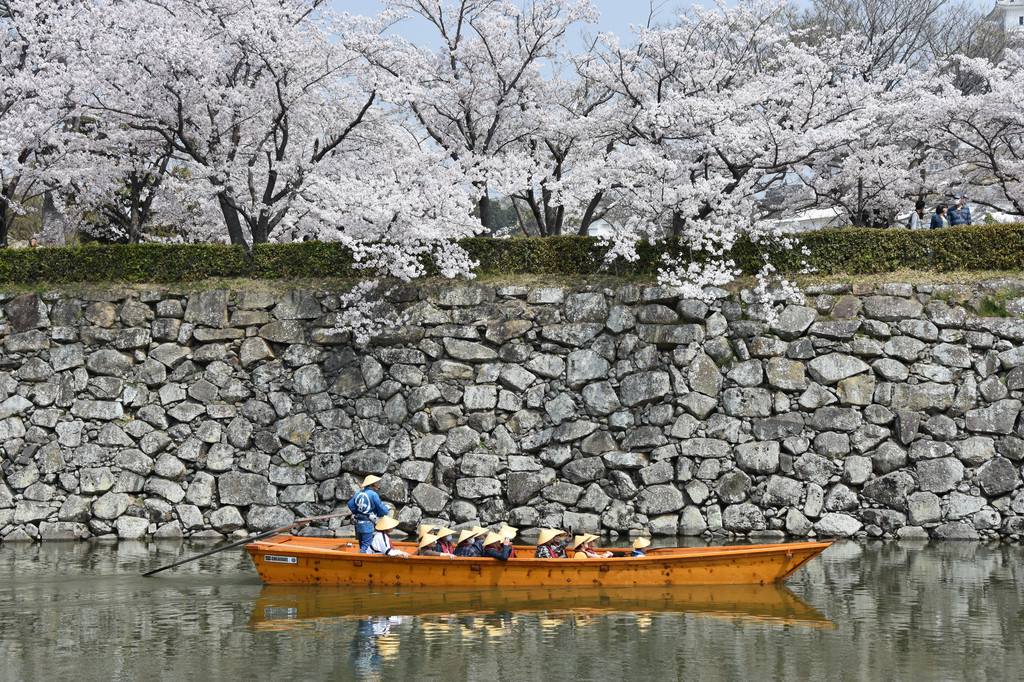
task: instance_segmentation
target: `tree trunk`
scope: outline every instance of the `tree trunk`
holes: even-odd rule
[[[40,241],[52,246],[61,246],[65,244],[67,232],[67,221],[65,216],[53,200],[53,193],[48,190],[43,193],[43,203],[41,211],[40,232]]]
[[[238,212],[224,192],[218,194],[218,202],[227,227],[231,244],[239,245],[243,245],[249,253],[252,248],[245,238],[239,214]]]
[[[589,228],[593,221],[597,209],[603,197],[603,190],[598,192],[590,201],[581,220],[581,224],[577,235],[586,236],[589,234]]]
[[[487,188],[484,186],[483,191],[478,203],[480,215],[480,220],[487,236],[493,236],[491,208]]]
[[[6,196],[0,195],[0,248],[6,248],[8,245],[8,235],[10,224],[10,219],[9,202]]]
[[[671,228],[673,236],[679,236],[683,234],[685,223],[685,219],[680,212],[674,210],[672,217],[672,223]]]

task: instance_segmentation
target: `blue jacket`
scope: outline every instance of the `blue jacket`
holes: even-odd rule
[[[950,226],[967,225],[971,225],[972,221],[969,207],[965,204],[962,208],[958,208],[955,206],[950,207],[947,211],[947,217]]]
[[[510,556],[512,549],[511,545],[502,545],[500,550],[498,550],[488,547],[484,549],[483,556],[496,559],[502,561],[506,561]]]
[[[375,515],[378,517],[383,517],[388,515],[388,509],[381,501],[376,491],[368,487],[357,492],[348,502],[348,506],[355,516],[357,521],[365,520],[369,520],[370,515]]]
[[[470,542],[465,544],[459,545],[455,548],[454,556],[458,557],[477,557],[481,556],[481,552],[477,547],[475,543]]]
[[[939,214],[935,213],[937,214],[933,214],[930,222],[929,229],[940,229],[946,226],[943,217]]]

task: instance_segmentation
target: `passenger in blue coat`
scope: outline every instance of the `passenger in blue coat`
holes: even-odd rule
[[[646,555],[645,549],[650,546],[650,540],[644,537],[639,537],[632,543],[633,550],[630,557],[642,557]]]
[[[483,556],[501,561],[507,561],[512,553],[512,540],[497,533],[489,532],[484,541],[484,547]]]
[[[934,213],[931,219],[929,229],[934,230],[944,228],[949,226],[946,216],[947,206],[939,204],[936,208]]]
[[[377,492],[378,486],[381,478],[373,474],[366,476],[362,484],[362,489],[349,500],[348,507],[352,512],[356,522],[355,530],[361,553],[371,553],[370,546],[374,532],[374,525],[379,519],[387,516],[389,512],[388,507],[382,503]]]
[[[957,200],[957,204],[949,208],[947,217],[950,226],[971,225],[972,223],[970,208],[965,204],[966,198],[963,194],[958,194],[953,197]]]
[[[462,531],[454,553],[456,557],[479,557],[482,553],[481,551],[473,540],[478,534],[475,529],[467,529]]]

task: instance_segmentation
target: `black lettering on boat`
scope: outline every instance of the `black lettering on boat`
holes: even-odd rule
[[[264,555],[264,560],[267,562],[280,563],[297,564],[297,557],[284,556],[272,555],[267,554],[269,555]]]

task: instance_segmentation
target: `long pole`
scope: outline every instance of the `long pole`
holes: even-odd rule
[[[294,529],[314,521],[317,521],[341,517],[350,514],[350,510],[346,509],[342,512],[335,514],[304,518],[297,521],[290,525],[258,534],[214,549],[155,569],[141,574],[144,577],[148,577],[160,572],[245,544]]]

